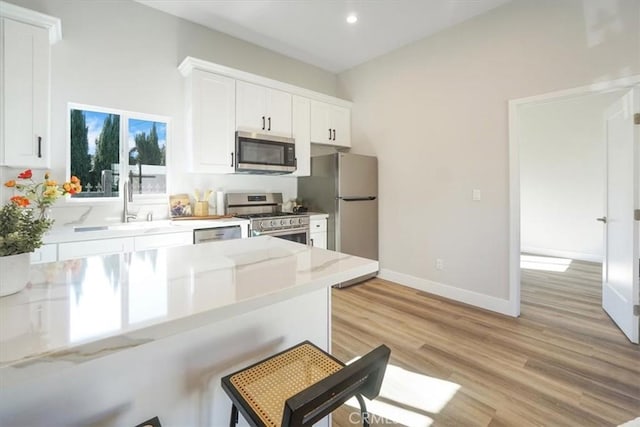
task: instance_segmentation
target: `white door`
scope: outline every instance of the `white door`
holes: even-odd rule
[[[329,106],[328,104],[316,101],[311,101],[311,141],[316,143],[329,144],[332,137],[332,130],[329,123]]]
[[[4,121],[4,165],[18,167],[46,168],[49,164],[49,93],[49,73],[50,49],[47,29],[3,18],[3,24],[1,41],[4,52],[3,67],[4,75],[2,80]]]
[[[310,176],[310,100],[306,98],[294,95],[292,99],[293,109],[292,113],[293,121],[293,136],[295,140],[295,150],[297,165],[297,170],[291,175],[298,176]]]
[[[207,173],[232,173],[234,169],[234,146],[235,116],[234,112],[235,104],[235,80],[200,70],[194,70],[192,75],[191,102],[191,135],[190,139],[192,146],[190,163],[192,172]]]
[[[634,125],[634,113],[639,112],[640,100],[640,89],[636,87],[610,106],[605,115],[606,133],[606,212],[604,218],[598,219],[604,222],[605,231],[604,235],[605,253],[603,268],[603,308],[632,342],[638,343],[640,325],[638,315],[634,315],[634,305],[639,305],[639,232],[638,221],[634,219],[634,209],[640,209],[640,135],[640,125]]]
[[[290,93],[285,92],[273,89],[269,89],[267,93],[267,132],[281,136],[288,137],[292,137],[292,97]]]
[[[262,133],[267,133],[267,123],[268,115],[266,110],[267,98],[267,88],[254,84],[241,81],[237,81],[236,86],[237,90],[236,97],[236,126],[238,130]]]
[[[330,126],[333,130],[332,140],[333,144],[346,147],[351,147],[351,113],[350,109],[343,107],[332,105],[330,108]]]

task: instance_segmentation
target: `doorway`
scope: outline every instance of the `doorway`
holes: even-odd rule
[[[603,256],[602,227],[594,220],[603,213],[605,149],[601,147],[599,155],[588,158],[577,150],[589,133],[584,134],[589,114],[599,117],[597,126],[603,126],[602,116],[607,105],[635,85],[640,84],[640,75],[631,78],[510,101],[509,109],[510,139],[510,308],[514,315],[520,315],[522,273],[520,263],[522,249],[540,255],[547,256],[550,262],[601,262]],[[585,120],[576,133],[584,132],[581,137],[574,135],[553,135],[554,127],[565,132],[572,127],[562,117],[571,110],[578,127],[581,114]],[[528,136],[523,136],[524,132],[533,130],[533,139],[545,141],[540,148],[525,144]],[[557,157],[550,170],[544,172],[545,158]],[[523,186],[530,185],[534,179],[538,180],[535,190],[523,190]],[[549,195],[540,190],[551,185],[552,190]],[[585,175],[590,169],[596,169],[591,176]],[[592,185],[581,185],[586,179]],[[590,188],[595,195],[588,197]],[[568,143],[564,145],[557,145],[563,140]]]

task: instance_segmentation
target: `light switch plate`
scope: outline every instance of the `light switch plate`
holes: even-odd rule
[[[481,190],[477,189],[474,189],[472,192],[472,197],[473,201],[480,201],[481,199]]]

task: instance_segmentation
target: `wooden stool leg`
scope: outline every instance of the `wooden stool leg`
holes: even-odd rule
[[[355,396],[360,404],[361,414],[362,423],[363,427],[369,427],[369,416],[367,412],[366,405],[364,400],[360,394],[356,394]]]
[[[231,414],[229,427],[234,427],[237,425],[238,421],[238,411],[235,405],[235,404],[232,403]]]

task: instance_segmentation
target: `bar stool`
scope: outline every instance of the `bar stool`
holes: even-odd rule
[[[355,395],[360,405],[363,426],[368,427],[368,416],[362,394],[371,400],[378,396],[391,349],[384,345],[379,346],[351,364],[346,365],[307,340],[284,351],[222,378],[222,387],[232,401],[230,427],[237,425],[239,411],[250,425],[258,427],[299,426],[310,426],[326,416]]]
[[[162,427],[160,423],[160,421],[158,417],[156,416],[134,427]]]

